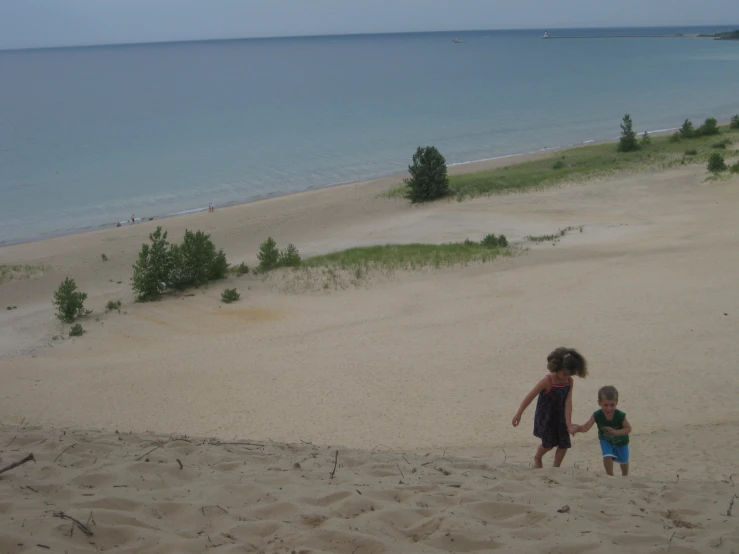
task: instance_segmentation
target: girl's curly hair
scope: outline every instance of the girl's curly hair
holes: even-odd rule
[[[573,348],[559,347],[552,351],[547,357],[547,365],[550,372],[555,372],[563,370],[567,370],[571,375],[575,375],[582,378],[586,377],[588,372],[587,365],[587,360],[578,352]]]

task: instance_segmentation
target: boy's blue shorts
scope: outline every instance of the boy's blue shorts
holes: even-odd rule
[[[612,444],[605,440],[600,440],[603,457],[611,457],[616,463],[625,464],[629,462],[629,444],[617,446]]]

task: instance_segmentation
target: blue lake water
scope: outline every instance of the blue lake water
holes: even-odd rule
[[[451,164],[618,136],[621,117],[629,111],[638,131],[675,128],[687,117],[698,123],[708,116],[726,119],[739,112],[739,42],[689,38],[622,38],[541,40],[542,30],[283,38],[12,51],[0,51],[0,241],[5,244],[112,225],[131,216],[157,217],[268,196],[341,183],[381,177],[404,171],[418,145],[436,145]],[[723,28],[556,30],[549,34],[712,32]]]

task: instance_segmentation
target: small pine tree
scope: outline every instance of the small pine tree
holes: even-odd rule
[[[278,265],[282,267],[296,267],[300,266],[301,262],[301,258],[297,249],[293,244],[288,244],[287,248],[280,252],[279,258]]]
[[[736,115],[732,117],[730,124],[730,128],[735,130],[739,128],[739,115]]]
[[[257,256],[259,263],[257,269],[261,272],[267,272],[279,266],[280,253],[274,240],[269,236],[260,246],[260,250]]]
[[[696,133],[692,123],[689,119],[686,119],[683,124],[679,131],[680,137],[684,139],[689,139],[694,137]]]
[[[642,137],[640,141],[640,145],[641,147],[645,147],[651,144],[651,138],[647,131],[645,131],[642,136]]]
[[[410,177],[403,180],[409,187],[407,197],[414,203],[436,200],[449,194],[449,183],[445,158],[436,147],[431,146],[419,147],[413,156],[412,163],[408,169]]]
[[[79,316],[85,314],[84,306],[84,302],[87,297],[87,293],[78,292],[76,284],[74,280],[66,277],[54,293],[54,298],[52,302],[57,310],[56,317],[66,323],[71,323]]]
[[[158,226],[156,230],[148,236],[152,245],[144,243],[139,254],[139,258],[133,267],[132,288],[136,294],[138,300],[143,302],[157,300],[167,288],[169,283],[171,267],[171,256],[166,231],[162,232],[162,228]]]
[[[622,132],[617,149],[618,152],[630,152],[638,150],[639,146],[636,134],[633,129],[633,123],[629,113],[624,115],[620,128]]]
[[[709,172],[714,173],[720,172],[726,170],[727,168],[725,161],[722,155],[716,152],[711,154],[708,161],[707,168]]]
[[[222,250],[217,252],[209,235],[200,230],[194,232],[186,230],[181,244],[171,246],[170,253],[172,263],[168,284],[173,288],[181,290],[191,286],[201,286],[212,280],[224,278],[227,274],[228,266],[225,255]]]

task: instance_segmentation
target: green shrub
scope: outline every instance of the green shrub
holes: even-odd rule
[[[54,298],[52,302],[57,310],[56,314],[57,318],[66,323],[72,323],[77,317],[86,313],[84,309],[84,302],[88,294],[81,292],[77,292],[77,287],[75,281],[69,278],[65,279],[54,293]]]
[[[241,276],[249,273],[249,269],[248,265],[244,262],[232,267],[229,271],[236,276]]]
[[[561,169],[565,167],[565,163],[561,160],[559,160],[553,164],[552,169],[556,170]]]
[[[684,154],[687,156],[693,156],[697,155],[697,150],[695,149],[687,149]]]
[[[641,140],[640,141],[640,145],[641,147],[645,147],[651,144],[652,141],[650,136],[647,131],[645,131],[642,136]]]
[[[733,173],[739,173],[739,161],[735,162],[737,163],[732,164],[729,168],[730,172]]]
[[[227,289],[222,290],[221,297],[221,301],[225,303],[231,303],[236,301],[240,299],[240,294],[235,288]]]
[[[70,329],[69,334],[70,337],[75,337],[82,336],[85,332],[84,328],[81,326],[82,325],[78,323],[73,325]]]
[[[508,246],[508,240],[504,234],[497,236],[494,234],[489,234],[484,237],[480,243],[481,245],[489,247],[499,247],[504,248]]]
[[[158,226],[154,232],[149,235],[151,245],[144,243],[139,254],[139,258],[133,267],[132,288],[137,296],[137,300],[143,302],[157,300],[169,286],[172,260],[166,231],[162,232],[162,227]]]
[[[622,132],[617,149],[618,152],[631,152],[639,149],[639,143],[638,145],[636,134],[633,129],[633,124],[629,113],[624,115],[621,125]]]
[[[709,172],[714,173],[720,172],[726,170],[727,168],[725,161],[722,155],[718,153],[712,153],[709,158],[707,168]]]
[[[449,194],[449,183],[445,158],[435,146],[419,147],[412,159],[412,163],[408,169],[410,177],[403,180],[408,186],[407,197],[414,203],[436,200]]]
[[[107,302],[105,310],[107,312],[118,310],[120,310],[122,304],[120,300],[115,301],[111,300]]]
[[[707,118],[704,123],[704,124],[699,127],[696,133],[699,136],[709,136],[718,135],[720,131],[719,131],[717,119],[713,118]]]
[[[200,230],[194,232],[186,230],[181,244],[175,244],[170,247],[171,265],[171,270],[168,281],[170,287],[181,290],[193,286],[201,286],[209,281],[224,278],[228,270],[228,265],[223,250],[217,251],[209,235]]]
[[[721,149],[726,149],[728,145],[732,144],[730,139],[725,139],[723,140],[718,142],[711,145],[713,149],[714,148]]]
[[[257,255],[259,263],[257,268],[259,272],[267,272],[278,267],[279,263],[280,253],[273,238],[269,237],[260,245],[260,249]]]
[[[696,133],[692,123],[689,119],[686,119],[683,124],[679,131],[680,137],[684,139],[689,139],[694,137]]]
[[[674,143],[679,142],[681,139],[681,135],[679,131],[675,131],[669,138],[669,142]]]
[[[739,115],[736,115],[732,117],[730,124],[730,128],[735,130],[739,129]]]
[[[280,251],[278,262],[278,266],[285,267],[296,267],[300,266],[301,262],[301,258],[297,249],[293,244],[289,244],[285,250]]]

